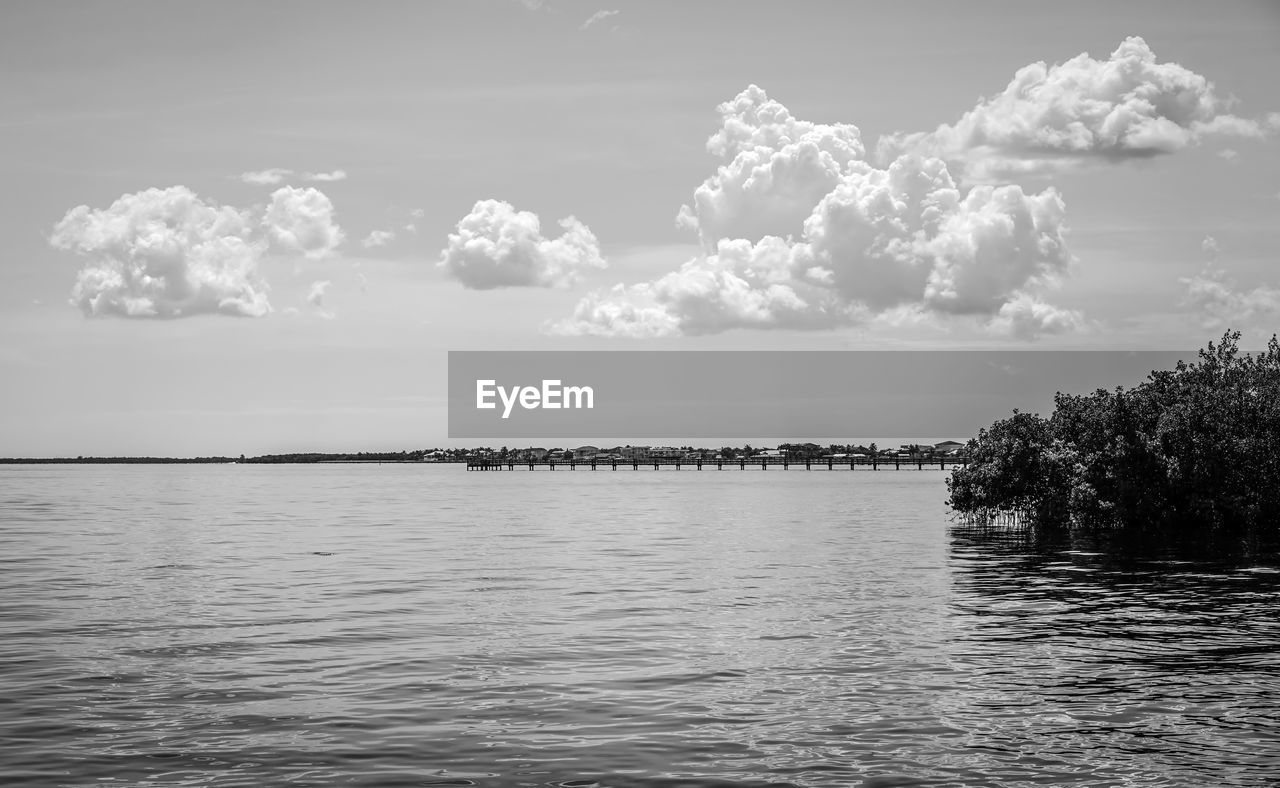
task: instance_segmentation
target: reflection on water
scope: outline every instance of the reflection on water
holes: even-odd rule
[[[1083,754],[1099,784],[1263,784],[1277,773],[1280,737],[1280,565],[1275,548],[1239,539],[1170,541],[1046,530],[955,526],[949,532],[956,593],[952,604],[968,620],[955,657],[982,673],[967,704],[987,718],[993,754],[1005,761],[1034,749],[1042,769],[1059,771],[1065,780],[1078,771]]]
[[[969,528],[948,522],[941,472],[668,472],[468,474],[454,467],[97,467],[0,469],[0,784],[332,785],[655,786],[1266,785],[1280,763],[1280,731],[1276,721],[1280,561],[1272,548],[1168,545],[1140,548],[1059,534]]]

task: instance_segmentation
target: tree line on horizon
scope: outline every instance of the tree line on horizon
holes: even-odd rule
[[[521,449],[503,448],[484,447],[464,448],[432,448],[391,452],[349,452],[339,453],[305,452],[273,454],[254,456],[206,456],[189,458],[142,456],[90,456],[35,458],[0,458],[0,464],[301,464],[328,462],[398,462],[413,463],[429,460],[462,463],[479,455],[501,460],[513,459]],[[782,443],[777,448],[793,459],[815,459],[835,453],[879,455],[905,453],[913,458],[933,456],[934,447],[922,444],[909,444],[897,449],[879,448],[875,442],[868,445],[849,444]],[[683,452],[699,452],[711,456],[718,453],[725,458],[751,457],[765,448],[745,444],[741,447],[710,448],[687,446],[678,447]],[[573,453],[575,449],[552,449]]]

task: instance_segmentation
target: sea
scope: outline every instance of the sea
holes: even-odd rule
[[[700,786],[1264,786],[1280,780],[1280,553],[1252,539],[1182,543],[965,523],[948,511],[943,470],[651,469],[468,472],[461,465],[372,464],[0,466],[0,786],[533,786],[622,788]]]

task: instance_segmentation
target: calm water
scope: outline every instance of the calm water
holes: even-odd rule
[[[667,471],[468,473],[456,466],[1,467],[0,482],[0,783],[7,785],[435,785],[530,786],[1265,785],[1280,773],[1280,557],[1258,547],[1227,554],[1146,549],[956,527],[948,521],[942,472]]]

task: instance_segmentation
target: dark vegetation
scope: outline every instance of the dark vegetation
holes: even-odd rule
[[[1146,381],[1130,389],[1100,390],[1088,395],[1056,394],[1054,413],[1048,418],[1019,412],[984,429],[967,445],[969,463],[947,479],[953,509],[977,519],[1007,518],[1044,524],[1171,529],[1219,529],[1258,525],[1274,531],[1280,524],[1280,345],[1274,335],[1263,353],[1249,354],[1238,351],[1239,332],[1227,332],[1218,346],[1210,342],[1193,363],[1180,362],[1174,370],[1153,371]]]

